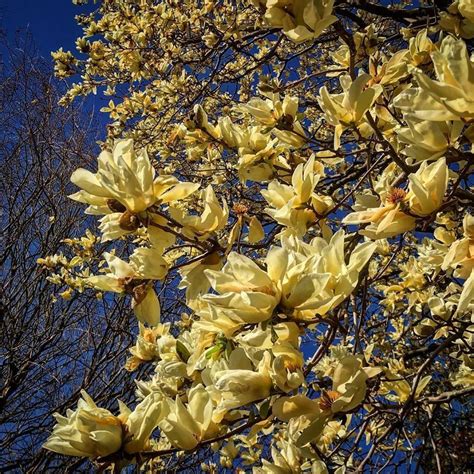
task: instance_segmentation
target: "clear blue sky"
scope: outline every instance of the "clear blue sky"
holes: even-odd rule
[[[18,30],[29,30],[41,54],[46,57],[50,57],[50,52],[62,46],[66,50],[75,48],[75,39],[81,34],[81,29],[77,26],[74,18],[76,14],[83,13],[92,9],[94,5],[90,6],[74,6],[71,0],[0,0],[0,27],[7,35],[9,39],[13,39]]]

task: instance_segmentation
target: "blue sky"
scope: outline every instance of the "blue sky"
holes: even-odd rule
[[[13,39],[19,30],[29,30],[41,54],[46,57],[50,57],[50,52],[62,46],[65,50],[75,48],[75,40],[81,32],[74,19],[75,15],[91,9],[91,7],[73,5],[71,0],[0,0],[0,27],[7,35],[9,39]]]

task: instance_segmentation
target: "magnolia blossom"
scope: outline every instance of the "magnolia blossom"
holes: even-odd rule
[[[278,165],[287,167],[286,163],[281,159],[281,154],[286,148],[281,144],[277,138],[273,138],[270,133],[263,133],[261,126],[248,127],[243,135],[238,147],[239,161],[238,166],[240,179],[244,182],[248,180],[257,181],[268,181],[275,173],[274,165]]]
[[[455,0],[447,9],[447,11],[440,11],[440,27],[445,30],[453,33],[467,39],[474,38],[474,0]]]
[[[225,370],[216,373],[216,383],[214,384],[219,402],[213,416],[214,421],[219,422],[229,410],[240,407],[255,401],[265,399],[269,396],[272,385],[272,380],[270,376],[270,364],[271,356],[269,352],[265,352],[262,359],[257,368],[257,371],[241,369]]]
[[[338,231],[329,242],[321,238],[316,238],[307,244],[293,237],[283,240],[283,248],[274,250],[280,261],[279,285],[282,294],[281,308],[292,311],[296,318],[311,319],[315,314],[324,315],[337,306],[350,294],[357,285],[360,272],[368,262],[376,248],[375,244],[367,242],[357,245],[351,254],[348,265],[345,261],[344,248],[345,235],[343,231]]]
[[[215,307],[228,309],[242,322],[255,323],[269,319],[280,299],[280,293],[272,276],[279,271],[279,265],[278,256],[272,251],[267,256],[267,271],[263,270],[249,258],[239,254],[232,252],[228,255],[227,262],[221,271],[205,270],[205,273],[217,295],[210,294],[204,295],[203,300]]]
[[[175,207],[170,207],[170,214],[172,218],[181,224],[183,233],[188,236],[200,239],[206,239],[210,233],[220,230],[226,225],[229,213],[227,204],[223,199],[222,208],[217,198],[211,185],[209,185],[206,189],[201,192],[201,198],[204,207],[203,212],[199,215],[186,214],[182,209]]]
[[[130,264],[109,253],[104,253],[104,257],[108,265],[109,274],[92,276],[86,279],[87,284],[99,290],[132,295],[132,307],[139,321],[154,326],[159,323],[160,313],[160,307],[158,298],[153,288],[153,280],[161,280],[166,276],[168,267],[160,252],[153,248],[140,247],[136,249],[130,258]]]
[[[426,216],[431,214],[439,208],[443,202],[448,183],[449,174],[445,159],[443,158],[429,165],[424,161],[416,173],[409,176],[410,183],[409,186],[409,192],[407,196],[411,212],[419,216]]]
[[[365,115],[370,109],[383,90],[380,85],[374,85],[370,87],[366,87],[367,82],[371,79],[371,75],[363,73],[359,75],[353,82],[348,75],[340,76],[340,82],[343,92],[339,94],[330,94],[324,85],[320,90],[320,96],[317,101],[325,114],[326,121],[335,127],[334,134],[334,148],[337,150],[340,146],[340,138],[344,130],[352,126],[357,127],[362,125],[365,120]],[[369,136],[373,131],[366,127],[359,130],[363,135]]]
[[[155,171],[144,148],[136,153],[133,144],[133,140],[117,140],[112,151],[103,151],[98,158],[98,170],[95,174],[82,168],[75,171],[71,177],[71,181],[83,190],[69,196],[73,199],[90,205],[89,212],[94,214],[108,213],[112,210],[117,210],[121,212],[128,211],[135,214],[142,212],[157,202],[165,203],[184,198],[196,190],[200,185],[193,183],[181,183],[175,178],[171,176],[161,176],[155,177]]]
[[[375,249],[375,244],[367,242],[359,245],[353,250],[348,266],[345,262],[344,251],[344,232],[340,231],[332,237],[329,243],[321,238],[314,239],[311,244],[306,244],[293,237],[283,240],[283,247],[272,247],[266,257],[266,271],[262,269],[249,258],[233,252],[229,254],[227,263],[221,271],[206,270],[206,274],[218,295],[208,294],[202,298],[211,306],[228,311],[243,323],[260,322],[270,318],[275,308],[279,305],[281,310],[293,313],[296,317],[306,319],[318,314],[325,314],[339,304],[350,294],[357,284],[359,273],[369,260]]]
[[[272,363],[270,374],[275,385],[283,391],[288,392],[297,388],[304,382],[304,376],[302,370],[304,360],[301,351],[290,344],[282,342],[274,345],[271,349],[274,356]]]
[[[447,187],[449,174],[445,159],[444,158],[430,164],[423,162],[417,172],[409,175],[409,191],[399,188],[390,189],[379,207],[371,207],[373,196],[361,195],[358,199],[359,208],[366,202],[369,208],[364,210],[351,213],[344,217],[342,223],[347,224],[371,224],[359,232],[372,239],[388,238],[414,229],[416,224],[416,216],[424,217],[433,213],[442,205]]]
[[[409,59],[408,68],[410,71],[417,67],[431,62],[431,58],[430,56],[431,52],[437,49],[436,45],[433,42],[428,35],[428,29],[421,29],[417,34],[417,35],[409,40],[409,55],[407,59]]]
[[[301,467],[302,462],[299,455],[299,449],[291,442],[283,440],[277,443],[277,446],[272,446],[271,451],[273,463],[265,459],[262,462],[262,467],[257,467],[253,468],[253,474],[272,474],[295,473],[302,472]],[[314,472],[319,472],[324,473],[328,471],[311,471]]]
[[[81,391],[82,398],[78,401],[77,411],[68,410],[66,418],[56,412],[55,416],[57,424],[54,428],[53,432],[44,445],[46,449],[62,454],[95,458],[112,454],[123,448],[127,452],[131,453],[138,452],[146,448],[150,435],[157,425],[160,418],[163,414],[163,405],[159,394],[154,393],[147,397],[131,412],[124,404],[120,404],[120,416],[115,416],[107,409],[99,408],[85,391]]]
[[[135,346],[131,347],[129,350],[132,355],[127,361],[125,368],[128,370],[132,371],[137,369],[141,363],[158,359],[160,354],[158,343],[158,339],[169,334],[170,324],[159,324],[152,328],[146,328],[143,324],[139,323],[139,334],[138,334]]]
[[[332,199],[328,196],[326,197],[317,195],[314,190],[320,179],[324,174],[324,168],[322,164],[316,161],[313,155],[306,163],[302,163],[297,166],[292,176],[291,186],[281,183],[277,180],[270,182],[267,190],[262,190],[261,194],[271,206],[264,209],[275,221],[295,231],[297,236],[302,236],[306,233],[309,226],[315,222],[316,218],[316,212],[322,214],[328,211],[333,204]]]
[[[186,407],[177,395],[176,400],[167,400],[169,412],[159,423],[159,427],[169,440],[173,446],[186,450],[194,449],[200,441],[211,438],[218,433],[218,427],[212,420],[213,409],[214,409],[211,397],[202,384],[200,384],[190,389],[188,396],[188,402]]]
[[[314,39],[320,36],[326,28],[337,21],[337,17],[332,14],[334,0],[305,0],[301,1],[293,0],[257,0],[266,7],[265,19],[271,27],[281,28],[287,37],[293,41],[298,43]]]
[[[474,64],[469,55],[465,42],[458,40],[448,35],[443,41],[438,51],[433,51],[431,55],[438,80],[433,80],[421,72],[414,74],[421,88],[415,89],[409,89],[395,98],[394,105],[402,110],[411,114],[423,120],[436,121],[457,120],[461,119],[467,121],[474,118]]]
[[[272,133],[281,141],[291,146],[298,147],[302,146],[305,142],[305,132],[301,125],[297,119],[298,105],[298,97],[287,96],[281,101],[278,94],[268,92],[264,94],[269,98],[265,100],[258,98],[251,99],[247,104],[240,107],[240,110],[249,114],[260,124],[268,127],[272,127]]]
[[[318,401],[319,410],[319,414],[312,416],[313,420],[309,426],[303,431],[298,441],[298,445],[302,446],[319,436],[322,432],[326,423],[338,412],[348,412],[352,410],[362,403],[365,398],[367,389],[366,383],[369,378],[374,376],[381,372],[381,368],[375,367],[363,367],[361,358],[352,355],[348,355],[341,360],[335,368],[332,377],[332,390],[328,391],[323,391]]]
[[[392,237],[401,233],[414,229],[416,222],[416,218],[403,212],[404,206],[407,201],[407,194],[405,190],[398,188],[394,188],[386,195],[384,200],[381,203],[375,196],[365,195],[361,195],[357,197],[359,207],[367,207],[367,209],[351,213],[345,216],[342,222],[347,225],[356,224],[370,224],[362,230],[358,232],[374,240]],[[375,204],[376,207],[371,207]]]
[[[463,225],[464,237],[451,243],[448,251],[444,257],[441,268],[446,271],[449,267],[454,269],[454,275],[458,278],[467,279],[474,269],[474,216],[467,213],[463,220]]]
[[[414,162],[418,162],[426,160],[435,160],[442,157],[449,148],[457,148],[457,143],[465,124],[461,121],[436,122],[420,120],[406,113],[406,120],[409,127],[404,127],[397,130],[397,137],[400,142],[407,145],[402,151],[407,157],[411,158]]]

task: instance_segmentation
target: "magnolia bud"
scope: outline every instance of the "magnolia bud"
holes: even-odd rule
[[[122,215],[119,220],[119,225],[121,229],[133,232],[133,231],[137,230],[140,226],[140,221],[137,215],[134,214],[127,210]]]
[[[126,211],[126,207],[121,203],[115,199],[107,199],[107,205],[111,211],[116,212],[124,212]]]

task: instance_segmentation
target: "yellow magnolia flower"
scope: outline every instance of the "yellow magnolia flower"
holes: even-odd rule
[[[399,188],[393,188],[387,195],[383,203],[378,207],[370,207],[362,211],[358,211],[351,213],[344,217],[342,223],[347,225],[356,224],[371,224],[358,233],[374,240],[389,238],[404,232],[414,229],[416,222],[415,218],[406,214],[401,210],[407,199],[407,192]],[[362,195],[358,197],[359,206],[366,204],[369,206],[380,202],[373,196]],[[370,199],[375,198],[375,203]]]
[[[204,209],[201,215],[186,214],[180,209],[174,207],[170,207],[169,211],[172,218],[178,222],[183,226],[181,230],[187,237],[202,239],[207,239],[210,233],[223,229],[227,223],[229,212],[227,204],[223,199],[222,208],[210,184],[205,190],[201,191],[200,197],[203,202]]]
[[[199,319],[193,323],[193,327],[216,335],[221,334],[228,338],[231,338],[235,332],[245,324],[245,323],[241,316],[240,311],[235,312],[232,308],[228,309],[218,305],[208,304],[205,299],[199,300],[198,298],[197,304],[193,304],[194,311],[199,315]]]
[[[234,338],[238,343],[253,360],[258,358],[255,354],[261,354],[261,351],[270,350],[274,347],[280,347],[284,349],[286,347],[298,348],[300,331],[298,325],[293,322],[284,322],[282,323],[268,325],[263,323],[250,331],[238,335]]]
[[[442,29],[460,36],[463,38],[468,39],[474,38],[474,0],[456,0],[448,7],[447,11],[441,11],[439,25]]]
[[[161,394],[156,392],[152,392],[144,398],[144,400],[137,405],[133,411],[127,409],[121,403],[121,410],[126,412],[126,418],[124,421],[124,428],[125,436],[123,450],[128,453],[139,453],[150,448],[149,438],[158,425],[160,420],[167,414],[168,409],[164,400]],[[122,414],[121,418],[125,418]]]
[[[271,349],[274,356],[272,363],[270,374],[275,385],[283,391],[288,392],[301,386],[305,379],[302,371],[302,367],[304,362],[303,355],[300,351],[288,343],[276,343]]]
[[[314,39],[320,36],[324,30],[337,21],[337,17],[332,14],[334,0],[266,0],[266,2],[262,2],[266,8],[265,16],[264,17],[270,27],[281,28],[285,35],[294,42],[298,43]]]
[[[170,328],[170,324],[159,324],[152,328],[146,328],[143,324],[139,323],[139,332],[135,346],[131,347],[129,350],[132,355],[127,361],[125,366],[126,370],[132,371],[137,369],[141,363],[148,361],[152,361],[159,358],[159,348],[157,343],[159,338],[169,333]]]
[[[359,207],[365,203],[369,208],[364,210],[351,213],[344,217],[342,223],[347,224],[371,224],[359,233],[373,239],[388,238],[414,229],[416,224],[416,215],[421,217],[430,215],[442,205],[448,182],[449,171],[444,158],[428,165],[427,161],[423,162],[417,172],[409,175],[409,192],[395,187],[384,194],[382,204],[378,207],[370,207],[374,201],[374,196],[362,195],[357,198]],[[379,202],[375,198],[375,203]],[[409,211],[409,214],[403,211]]]
[[[233,123],[229,117],[221,117],[218,122],[217,129],[218,133],[218,137],[225,142],[228,147],[233,148],[237,148],[241,143],[243,139],[244,131],[241,127]]]
[[[188,135],[198,139],[200,141],[205,142],[209,141],[209,138],[219,138],[218,128],[210,124],[208,120],[208,115],[200,104],[196,104],[193,109],[193,113],[191,115],[184,123],[188,131]]]
[[[203,298],[217,314],[221,311],[243,323],[256,323],[269,319],[278,304],[282,311],[289,311],[297,318],[308,319],[317,314],[324,315],[343,301],[353,290],[357,284],[359,273],[368,261],[375,249],[375,244],[367,242],[357,246],[351,255],[349,264],[345,264],[344,249],[345,232],[340,231],[331,238],[329,243],[321,238],[314,239],[311,244],[306,244],[294,237],[283,239],[283,247],[272,247],[266,257],[267,271],[262,270],[251,259],[233,252],[229,254],[228,261],[221,271],[206,271],[212,287],[219,295],[207,294]]]
[[[299,455],[298,448],[291,442],[284,440],[279,440],[276,442],[277,446],[271,446],[272,462],[271,462],[263,458],[262,467],[254,467],[252,472],[255,474],[296,474],[302,472],[302,461]],[[324,471],[318,470],[313,470],[310,472],[315,472],[323,474]]]
[[[420,88],[412,88],[400,94],[394,99],[393,104],[403,111],[413,115],[422,120],[437,121],[458,120],[471,121],[474,117],[474,63],[470,58],[465,42],[449,36],[442,41],[439,51],[432,51],[431,56],[436,70],[437,81],[420,72],[414,73]]]
[[[472,315],[474,310],[474,269],[470,275],[464,283],[462,291],[459,300],[455,315],[462,313],[466,311],[468,314]]]
[[[408,114],[404,115],[408,126],[396,130],[396,134],[400,143],[407,145],[402,149],[402,153],[411,158],[412,162],[429,161],[435,160],[443,156],[449,148],[457,148],[459,139],[464,126],[463,121],[441,122],[436,122],[416,119]]]
[[[109,253],[104,253],[104,257],[108,265],[110,272],[104,275],[97,275],[89,277],[85,280],[87,284],[99,290],[132,295],[132,307],[139,321],[154,326],[159,323],[160,313],[159,301],[152,285],[153,280],[161,280],[166,276],[168,267],[160,252],[153,248],[146,248],[142,247],[135,250],[128,263]]]
[[[224,370],[216,373],[216,377],[217,381],[214,385],[219,394],[220,398],[219,403],[213,416],[214,422],[219,422],[222,418],[229,410],[243,406],[255,401],[264,399],[269,396],[272,385],[272,380],[270,376],[270,364],[271,356],[269,352],[265,352],[256,372],[252,370],[239,369],[229,370]]]
[[[217,295],[207,294],[202,298],[212,307],[230,310],[230,313],[242,323],[256,323],[269,319],[280,299],[280,293],[271,277],[273,270],[277,268],[279,264],[274,253],[270,251],[267,256],[267,271],[262,270],[249,258],[234,252],[229,253],[226,263],[221,271],[205,270],[205,273]]]
[[[197,301],[198,297],[208,292],[210,286],[210,282],[205,274],[205,270],[220,270],[222,267],[222,263],[220,255],[216,252],[215,252],[197,261],[184,266],[179,271],[182,278],[177,288],[186,289],[186,299],[187,305],[193,309],[197,307]]]
[[[430,54],[437,49],[435,45],[428,36],[428,29],[425,28],[417,33],[417,34],[414,38],[410,38],[409,43],[409,62],[408,66],[410,70],[421,65],[431,62],[431,58]]]
[[[381,86],[377,84],[370,87],[365,87],[368,82],[372,77],[368,74],[360,74],[353,82],[348,75],[340,76],[340,82],[343,92],[339,94],[330,94],[324,85],[320,90],[320,96],[317,101],[324,112],[327,122],[335,127],[334,140],[334,148],[337,150],[340,146],[340,138],[344,130],[351,127],[359,127],[359,132],[365,134],[366,128],[361,127],[365,121],[365,115],[371,108],[383,90]],[[373,132],[370,130],[369,135]]]
[[[311,420],[312,420],[321,414],[321,409],[317,400],[311,399],[304,395],[299,394],[289,397],[285,396],[278,398],[272,406],[272,412],[279,420],[287,422],[294,418],[303,416]]]
[[[321,396],[318,401],[320,412],[303,432],[297,442],[300,447],[320,436],[326,424],[336,413],[343,412],[348,412],[354,409],[364,401],[367,389],[366,383],[369,378],[374,376],[381,372],[381,369],[377,367],[362,367],[362,363],[361,358],[353,355],[348,355],[343,358],[335,368],[332,378],[333,379],[332,390],[328,391],[323,391]]]
[[[281,101],[278,94],[269,93],[267,99],[253,98],[246,104],[239,107],[240,110],[249,114],[260,124],[271,127],[278,127],[280,123],[285,126],[291,128],[296,119],[296,115],[298,110],[298,98],[296,97],[287,96]]]
[[[405,380],[397,380],[393,381],[389,381],[381,383],[381,392],[384,393],[395,392],[395,395],[389,395],[386,397],[390,400],[397,401],[403,403],[407,401],[412,391],[412,386]],[[415,401],[419,398],[424,389],[428,386],[432,378],[431,376],[424,376],[420,381],[417,386],[415,394]]]
[[[111,454],[119,450],[122,445],[123,437],[122,422],[108,410],[99,408],[85,391],[81,391],[82,398],[78,402],[77,411],[68,410],[66,418],[58,413],[54,415],[57,422],[51,435],[42,447],[58,453],[68,455],[94,458]]]
[[[156,427],[160,418],[163,414],[163,408],[160,395],[155,393],[145,398],[132,412],[124,405],[120,403],[120,416],[115,416],[107,409],[99,408],[85,391],[81,391],[82,398],[78,401],[77,411],[68,410],[66,418],[58,413],[54,415],[57,421],[52,433],[44,445],[46,449],[65,455],[95,458],[112,454],[123,448],[127,452],[132,453],[140,451],[146,448],[150,435]]]
[[[104,151],[98,156],[98,170],[96,174],[82,168],[75,171],[71,177],[71,181],[83,190],[70,196],[73,199],[90,205],[89,212],[96,214],[106,214],[112,211],[124,212],[128,210],[131,213],[136,214],[144,211],[157,202],[166,203],[186,197],[197,189],[200,185],[193,183],[179,183],[177,179],[171,176],[160,176],[155,178],[155,173],[145,149],[136,152],[133,145],[133,140],[117,140],[112,152]]]
[[[451,243],[450,247],[443,260],[441,268],[445,271],[449,268],[454,268],[454,276],[457,278],[467,279],[471,274],[474,269],[474,216],[467,213],[464,217],[463,224],[464,237]]]
[[[374,243],[367,242],[357,245],[352,253],[348,264],[345,263],[344,246],[345,235],[343,231],[338,231],[329,242],[321,238],[316,238],[307,244],[293,237],[283,239],[283,247],[273,249],[274,258],[278,257],[280,261],[278,285],[281,290],[281,307],[291,311],[295,317],[303,319],[311,319],[315,314],[323,315],[338,306],[353,290],[357,284],[360,272],[369,261],[376,247]]]
[[[324,198],[315,194],[314,189],[320,178],[324,176],[324,167],[320,162],[315,162],[313,155],[305,164],[299,164],[292,175],[292,186],[283,184],[276,180],[269,183],[267,190],[262,190],[261,194],[272,207],[267,207],[265,210],[275,221],[287,227],[295,232],[297,236],[302,236],[306,233],[309,226],[316,221],[316,216],[315,212],[325,211],[332,205],[332,201],[330,197]]]
[[[260,124],[268,127],[272,127],[272,132],[280,141],[296,148],[300,147],[306,142],[304,130],[297,119],[298,105],[298,97],[285,96],[282,102],[278,94],[274,93],[266,93],[267,99],[253,98],[246,104],[240,107],[240,110],[249,114]]]
[[[369,72],[372,78],[369,84],[377,84],[386,85],[395,84],[408,75],[408,71],[406,58],[409,54],[408,50],[400,50],[388,58],[380,52],[377,52],[370,56],[369,61]]]
[[[426,161],[422,163],[417,172],[409,175],[409,191],[407,198],[409,203],[410,211],[418,216],[426,216],[431,214],[438,209],[442,205],[445,193],[448,185],[449,171],[444,158],[428,165]]]
[[[240,179],[243,181],[249,180],[258,181],[265,181],[271,178],[275,172],[274,165],[278,165],[287,168],[287,164],[283,161],[280,155],[284,148],[278,142],[278,138],[272,138],[269,133],[262,133],[262,128],[259,126],[253,126],[246,129],[238,148],[239,158],[238,167]]]
[[[202,441],[214,437],[218,432],[218,426],[212,421],[212,417],[214,408],[212,398],[201,383],[189,390],[187,407],[184,405],[178,395],[175,400],[167,400],[169,413],[158,423],[161,430],[166,436],[173,446],[186,450],[192,450]]]

